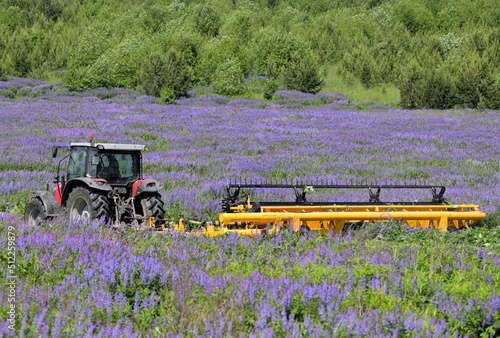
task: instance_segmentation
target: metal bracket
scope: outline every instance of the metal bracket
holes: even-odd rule
[[[432,196],[432,202],[438,204],[443,204],[444,202],[444,194],[446,190],[446,188],[445,187],[433,187],[431,188]],[[438,193],[438,188],[439,188],[439,192]]]
[[[299,190],[295,187],[293,187],[294,193],[296,198],[295,202],[298,203],[303,203],[307,202],[306,197],[306,191],[301,191]]]
[[[240,187],[238,187],[234,188],[234,191],[231,191],[231,187],[227,185],[225,194],[220,203],[223,212],[229,212],[232,205],[236,204],[240,194]]]
[[[380,193],[381,189],[379,186],[375,192],[373,191],[372,191],[371,187],[368,188],[369,192],[369,202],[372,203],[380,203]]]

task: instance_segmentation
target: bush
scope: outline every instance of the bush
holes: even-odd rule
[[[459,105],[465,107],[476,108],[482,100],[484,106],[486,101],[490,98],[490,91],[494,85],[494,81],[491,76],[484,58],[482,61],[477,52],[471,52],[466,57],[465,61],[459,69],[456,75],[457,99]]]
[[[248,56],[248,51],[243,46],[242,42],[237,37],[231,36],[222,36],[222,37],[211,40],[202,50],[199,57],[198,62],[195,68],[195,72],[196,76],[202,83],[207,84],[213,82],[214,75],[223,60],[232,59],[237,59],[239,63],[242,72],[246,77],[249,73],[250,69],[250,60]]]
[[[400,92],[401,107],[411,109],[417,108],[421,105],[419,89],[423,78],[423,71],[417,61],[414,60],[406,67],[402,73],[401,78],[398,85]]]
[[[175,100],[176,96],[174,89],[170,87],[166,86],[167,87],[163,88],[160,94],[160,98],[159,102],[165,104],[171,104]]]
[[[13,33],[18,26],[22,26],[24,22],[23,14],[22,10],[18,7],[10,7],[6,9],[0,8],[0,25],[3,25],[7,29],[9,33]]]
[[[273,79],[269,79],[264,83],[263,92],[264,99],[269,100],[271,100],[274,96],[274,95],[277,90],[279,86],[277,81]]]
[[[220,16],[212,3],[202,3],[204,4],[199,4],[194,7],[193,16],[194,23],[197,30],[201,33],[208,36],[213,37],[218,35],[221,24]]]
[[[87,28],[82,37],[76,46],[72,53],[71,64],[72,67],[83,67],[91,65],[106,51],[111,48],[110,42],[111,32],[109,28],[106,24],[99,24]]]
[[[367,88],[371,87],[378,82],[377,70],[380,68],[380,62],[377,64],[369,51],[363,44],[358,47],[353,49],[352,53],[346,53],[340,63],[339,71],[342,77],[345,82],[353,82],[350,80],[351,74],[360,79],[361,83]]]
[[[155,96],[159,96],[163,99],[168,98],[173,94],[175,99],[178,97],[187,96],[187,92],[192,88],[194,79],[191,67],[187,64],[183,55],[174,49],[170,49],[165,56],[155,52],[146,59],[141,67],[140,74],[141,85],[147,94]]]
[[[453,107],[456,103],[456,88],[452,76],[448,73],[446,68],[434,68],[427,65],[420,66],[415,60],[403,71],[399,86],[400,90],[401,104],[402,108],[419,108],[442,109],[447,109]]]
[[[259,75],[263,75],[271,58],[277,69],[280,69],[291,61],[294,53],[296,58],[304,58],[307,54],[307,47],[305,43],[294,35],[290,33],[280,33],[268,29],[264,29],[258,32],[252,43],[252,51],[255,56],[254,63],[254,69]]]
[[[300,58],[298,53],[294,53],[290,62],[284,67],[283,74],[283,82],[286,89],[293,90],[315,94],[320,91],[324,83],[321,78],[319,68],[319,62],[312,54],[308,57],[304,57]]]
[[[223,95],[237,95],[243,93],[244,89],[243,87],[244,77],[239,60],[234,58],[232,59],[228,59],[218,67],[214,77],[213,85],[216,93]]]
[[[85,67],[81,68],[75,68],[63,74],[63,81],[64,85],[68,90],[73,91],[82,91],[87,89],[99,87],[94,84],[92,80],[90,75],[89,68]]]
[[[160,5],[154,5],[146,4],[148,5],[143,5],[144,11],[141,15],[140,20],[144,29],[150,33],[155,33],[160,31],[162,27],[167,21],[170,17],[169,16],[170,12],[168,7]]]
[[[145,61],[141,67],[140,73],[140,77],[142,88],[148,95],[159,97],[163,87],[164,87],[166,81],[165,72],[165,63],[162,57],[159,53],[152,53]]]
[[[247,12],[241,11],[235,11],[229,16],[221,30],[221,35],[232,36],[236,37],[243,42],[247,42],[250,38],[251,34],[251,23],[250,16]]]
[[[432,30],[435,28],[435,21],[433,13],[422,3],[416,1],[408,2],[402,2],[397,5],[395,9],[396,14],[399,20],[403,22],[409,31],[414,34],[418,32],[424,32]]]

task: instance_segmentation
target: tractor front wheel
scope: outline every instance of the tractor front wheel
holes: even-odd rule
[[[44,207],[42,203],[39,198],[32,198],[27,204],[25,209],[24,220],[28,222],[31,225],[38,225],[43,222],[47,221],[47,215]]]
[[[136,199],[136,204],[135,208],[137,213],[140,218],[145,218],[142,222],[138,222],[144,225],[148,225],[150,216],[156,219],[164,219],[164,204],[161,198],[161,194],[155,193],[143,194],[145,193],[139,195]]]
[[[70,192],[66,205],[66,214],[69,218],[86,219],[99,219],[104,216],[108,220],[110,216],[110,205],[107,197],[101,194],[94,192],[82,187],[77,187]]]

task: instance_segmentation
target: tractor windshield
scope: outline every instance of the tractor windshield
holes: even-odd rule
[[[68,179],[85,176],[85,167],[87,155],[87,151],[86,147],[73,147],[71,150],[71,155],[69,159],[68,170]]]
[[[124,153],[118,152],[96,151],[92,151],[90,155],[90,176],[106,179],[110,184],[122,184],[139,179],[140,173],[140,152],[134,152]]]

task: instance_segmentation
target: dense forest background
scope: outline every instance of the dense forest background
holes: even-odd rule
[[[430,0],[246,0],[191,1],[187,0],[0,0],[0,79],[14,76],[46,79],[60,73],[65,85],[73,91],[99,87],[117,87],[136,88],[170,102],[176,97],[185,96],[193,86],[210,86],[215,92],[226,95],[242,95],[245,91],[245,80],[250,76],[262,80],[262,95],[269,100],[279,87],[314,93],[321,90],[338,91],[331,83],[368,91],[374,88],[398,88],[401,108],[449,108],[453,107],[500,108],[500,0],[460,0],[452,1]]]

